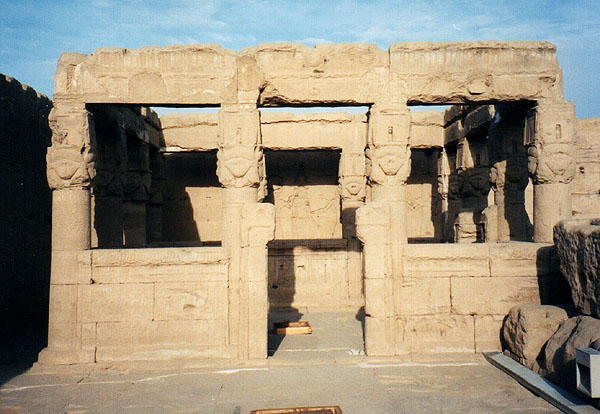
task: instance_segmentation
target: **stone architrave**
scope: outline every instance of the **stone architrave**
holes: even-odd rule
[[[524,138],[525,145],[529,145],[528,152],[528,168],[534,184],[534,231],[533,238],[535,242],[552,242],[552,231],[554,225],[560,220],[570,218],[572,214],[570,183],[573,179],[575,174],[575,163],[573,157],[575,134],[575,107],[571,102],[549,103],[544,102],[531,109],[527,115]]]
[[[95,173],[94,163],[95,159],[94,146],[95,140],[93,119],[83,104],[61,104],[56,105],[50,113],[49,121],[52,132],[52,146],[48,149],[47,162],[47,171],[48,183],[53,190],[52,201],[52,266],[51,271],[48,346],[39,356],[39,361],[43,363],[77,363],[94,361],[94,348],[88,349],[83,342],[78,317],[78,253],[90,249],[91,222],[90,217],[90,189]]]

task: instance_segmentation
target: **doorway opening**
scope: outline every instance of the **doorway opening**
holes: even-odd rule
[[[268,295],[269,305],[269,355],[287,356],[299,352],[326,352],[363,353],[362,323],[357,317],[363,304],[362,285],[362,272],[360,251],[352,251],[348,240],[343,238],[338,178],[341,150],[265,150],[268,191],[265,201],[274,203],[276,211],[276,237],[269,245]],[[309,335],[273,335],[274,323],[308,321],[313,329],[313,333]]]

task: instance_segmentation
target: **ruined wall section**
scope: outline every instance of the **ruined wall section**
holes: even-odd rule
[[[48,291],[50,276],[51,204],[51,194],[46,179],[46,149],[50,142],[51,134],[48,125],[48,117],[52,104],[51,100],[29,87],[8,76],[0,74],[0,140],[2,147],[0,154],[0,179],[3,184],[2,201],[0,205],[0,225],[2,232],[0,247],[0,340],[0,362],[20,357],[19,352],[36,354],[45,344],[47,331]]]
[[[576,171],[574,180],[571,184],[573,212],[574,216],[591,217],[593,218],[600,217],[600,119],[595,118],[593,119],[581,119],[577,120],[576,129],[576,146],[575,155]]]

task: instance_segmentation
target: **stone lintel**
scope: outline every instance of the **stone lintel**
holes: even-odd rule
[[[255,100],[265,106],[326,104],[331,105],[368,105],[378,101],[389,92],[396,96],[402,96],[412,103],[460,103],[525,100],[562,99],[562,82],[554,45],[546,42],[486,42],[427,43],[422,42],[393,44],[387,52],[371,44],[331,44],[312,47],[287,43],[259,45],[237,53],[214,45],[191,45],[134,49],[102,48],[89,55],[63,54],[58,65],[55,84],[55,101],[82,100],[87,103],[130,103],[154,105],[182,104],[195,105],[218,105],[236,96],[238,101]],[[239,79],[240,73],[238,66],[253,68],[251,79]],[[244,93],[232,95],[232,87]]]

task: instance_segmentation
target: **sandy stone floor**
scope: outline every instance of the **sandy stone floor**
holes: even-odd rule
[[[360,321],[353,315],[336,314],[332,315],[306,314],[301,319],[311,321],[314,336],[285,337],[283,341],[270,338],[270,345],[277,345],[274,354],[266,360],[239,364],[223,361],[199,361],[182,364],[168,363],[56,367],[0,367],[0,414],[51,413],[200,413],[247,414],[256,409],[324,405],[339,405],[344,414],[413,413],[555,413],[560,412],[542,399],[534,395],[484,360],[481,355],[450,355],[415,358],[368,358],[361,354]]]
[[[19,375],[5,382],[0,389],[0,414],[46,413],[212,413],[243,414],[255,409],[323,405],[339,405],[345,413],[459,413],[535,413],[560,412],[543,400],[533,395],[510,378],[479,357],[470,361],[425,363],[382,361],[372,362],[356,356],[357,362],[346,361],[332,364],[322,364],[317,360],[311,364],[265,363],[261,365],[232,367],[218,366],[190,369],[166,367],[149,370],[143,368],[105,367],[86,371],[76,368],[54,372],[37,368]]]

